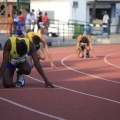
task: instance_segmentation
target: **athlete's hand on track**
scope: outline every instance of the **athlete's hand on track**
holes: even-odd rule
[[[51,84],[48,80],[46,83],[45,81],[45,88],[52,87],[50,88],[55,88],[52,84],[52,82]]]
[[[94,55],[93,54],[93,58],[97,59],[98,58]]]
[[[57,68],[52,62],[51,65],[52,69],[56,69]]]
[[[74,59],[81,58],[79,56],[73,55],[72,59]]]

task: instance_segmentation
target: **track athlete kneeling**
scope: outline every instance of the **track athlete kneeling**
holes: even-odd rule
[[[92,45],[92,41],[91,37],[84,34],[83,35],[79,35],[77,39],[77,44],[75,50],[75,57],[85,58],[83,57],[89,58],[90,57],[90,53],[89,53],[91,49],[92,53],[92,57],[95,58],[96,58],[95,54],[94,53],[94,49]],[[86,57],[84,54],[84,48],[86,51]]]
[[[41,75],[45,82],[45,87],[51,86],[50,87],[54,88],[54,86],[48,80],[42,68],[37,56],[35,46],[28,38],[22,38],[10,37],[9,40],[6,41],[3,52],[3,58],[2,63],[0,69],[0,80],[2,76],[3,85],[5,88],[16,87],[20,87],[25,85],[25,80],[22,74],[29,75],[31,71],[31,67],[29,63],[26,58],[27,51],[30,51],[31,53],[32,58],[34,62],[34,65],[39,73]],[[17,81],[15,82],[13,82],[14,70],[15,72],[16,68],[18,69],[17,74]]]
[[[50,62],[51,67],[53,68],[57,68],[54,64],[52,60],[52,57],[48,48],[48,47],[47,43],[43,35],[39,33],[29,32],[28,32],[26,36],[26,37],[30,39],[30,41],[31,41],[35,44],[36,48],[37,56],[38,54],[39,59],[44,60],[46,59],[45,50],[46,52]],[[29,52],[27,59],[28,57],[28,59],[32,64],[32,60],[31,55]],[[43,47],[40,46],[41,42],[43,45]]]

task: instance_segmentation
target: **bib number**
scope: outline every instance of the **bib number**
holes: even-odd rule
[[[81,42],[80,45],[80,46],[84,47],[87,46],[86,43]]]
[[[19,59],[11,59],[10,62],[12,65],[18,65],[18,64],[23,62],[27,59],[24,57],[23,57]]]

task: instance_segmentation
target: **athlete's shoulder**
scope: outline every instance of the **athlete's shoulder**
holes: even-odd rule
[[[34,35],[36,35],[41,38],[42,34],[40,33],[34,33]]]
[[[18,38],[16,36],[12,36],[8,38],[10,39],[9,40]]]

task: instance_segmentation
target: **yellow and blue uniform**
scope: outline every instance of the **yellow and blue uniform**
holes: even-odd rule
[[[33,42],[32,37],[32,36],[36,35],[41,38],[42,35],[39,33],[29,32],[27,33],[29,40]]]
[[[27,34],[30,41],[33,42],[32,37],[35,35],[39,37],[40,39],[42,35],[40,33],[28,32]],[[36,51],[40,49],[40,44],[38,45],[36,45]],[[27,55],[30,56],[31,56],[30,50],[28,53],[27,51]]]
[[[23,58],[24,60],[27,55],[27,53],[21,57],[22,56],[19,56],[18,52],[17,54],[16,45],[16,37],[12,36],[14,37],[10,37],[11,45],[11,49],[9,57],[9,61],[7,65],[7,68],[12,70],[16,70],[15,69],[17,65],[17,63],[19,63],[23,61]],[[28,52],[30,48],[29,44],[30,45],[29,41],[30,42],[28,38],[17,38],[20,40],[24,40],[27,46],[28,51],[27,49]],[[22,48],[21,47],[21,49],[22,49]],[[15,65],[15,63],[16,63],[16,64]]]

